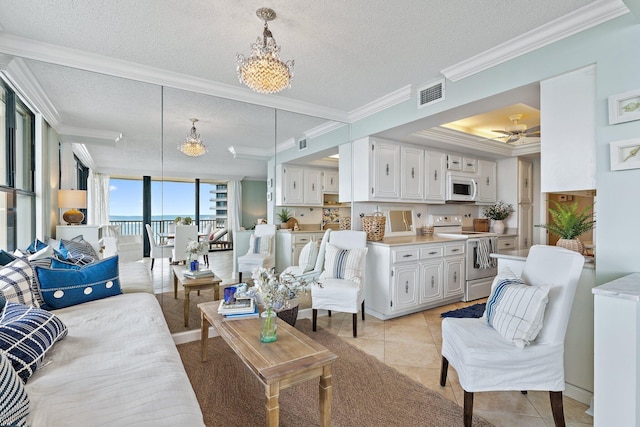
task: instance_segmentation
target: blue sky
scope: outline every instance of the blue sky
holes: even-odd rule
[[[195,205],[194,201],[195,189],[195,183],[169,182],[152,181],[152,214],[167,216],[195,216]],[[111,179],[110,190],[110,216],[142,216],[142,180]],[[200,209],[201,217],[209,216],[210,210],[209,193],[210,187],[209,183],[200,184]]]

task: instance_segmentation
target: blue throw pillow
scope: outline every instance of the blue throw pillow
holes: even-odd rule
[[[44,308],[48,310],[62,308],[112,296],[122,294],[118,273],[118,255],[97,262],[81,266],[71,264],[52,259],[52,265],[50,269],[46,268],[35,267],[41,293],[45,302]]]
[[[12,364],[13,368],[25,383],[39,366],[48,350],[59,340],[65,337],[67,333],[67,327],[53,314],[41,309],[11,302],[7,302],[0,315],[0,349],[5,352]]]
[[[0,266],[4,266],[8,264],[17,258],[17,257],[1,249],[0,250]]]
[[[29,412],[29,406],[30,402],[23,383],[15,371],[10,361],[4,353],[0,351],[0,425],[5,426],[27,426],[26,419]]]
[[[47,244],[43,242],[36,238],[29,246],[26,250],[27,253],[32,254],[33,254],[44,248],[48,246]]]

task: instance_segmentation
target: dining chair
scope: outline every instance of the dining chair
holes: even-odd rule
[[[152,230],[149,224],[145,224],[146,231],[150,246],[151,270],[153,270],[154,264],[156,258],[168,258],[171,263],[173,253],[174,245],[161,245],[157,244],[157,243]]]
[[[565,426],[561,391],[565,390],[564,369],[564,341],[574,296],[584,263],[584,257],[577,252],[554,246],[536,245],[531,247],[525,263],[521,278],[501,272],[492,285],[492,292],[488,300],[484,316],[480,318],[445,318],[442,322],[442,357],[440,385],[445,386],[449,363],[455,368],[460,384],[464,391],[464,426],[472,426],[473,392],[518,390],[526,394],[527,390],[549,391],[553,417],[556,426]]]
[[[269,269],[275,267],[275,258],[274,254],[276,229],[275,225],[269,224],[260,224],[255,227],[254,233],[250,235],[249,251],[246,254],[237,258],[238,266],[238,272],[242,274],[247,273],[251,274],[256,268],[263,267]]]
[[[196,225],[176,225],[174,243],[173,254],[172,258],[174,263],[178,263],[187,260],[188,256],[187,249],[187,245],[192,241],[198,241],[198,231]]]
[[[312,306],[312,319],[313,331],[316,331],[317,321],[317,313],[319,309],[328,310],[328,316],[333,311],[352,313],[353,338],[357,337],[357,313],[361,309],[363,322],[365,318],[365,310],[364,303],[366,279],[365,280],[366,257],[368,249],[366,245],[366,231],[342,230],[340,231],[332,231],[329,235],[322,255],[323,259],[323,270],[318,279],[321,286],[311,286]]]

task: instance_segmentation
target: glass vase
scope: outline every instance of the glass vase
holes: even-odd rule
[[[260,341],[266,343],[273,342],[277,340],[277,314],[272,308],[268,308],[260,314],[261,329],[260,330]]]

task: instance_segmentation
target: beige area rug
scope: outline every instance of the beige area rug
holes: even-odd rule
[[[319,328],[317,332],[311,332],[311,320],[301,318],[295,326],[339,356],[333,365],[333,391],[331,425],[339,427],[346,426],[362,427],[415,426],[446,427],[463,426],[463,410],[459,406],[335,336]],[[177,346],[203,412],[206,426],[240,427],[265,425],[265,400],[264,389],[256,378],[221,338],[217,337],[208,340],[208,362],[200,362],[200,342],[193,342]],[[319,393],[317,381],[309,381],[280,392],[280,426],[316,426],[320,424],[318,404]],[[475,416],[473,426],[492,426]]]

